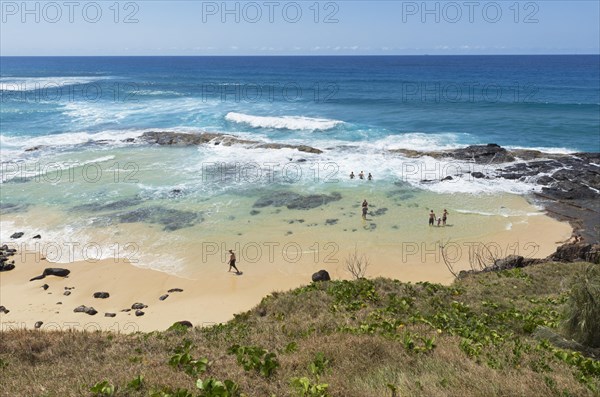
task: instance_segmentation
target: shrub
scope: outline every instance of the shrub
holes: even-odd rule
[[[565,328],[568,336],[585,345],[591,347],[600,347],[600,265],[590,265],[575,279],[571,289],[567,306],[567,319],[565,324]]]

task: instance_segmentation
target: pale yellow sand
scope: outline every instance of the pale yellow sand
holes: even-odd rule
[[[351,277],[345,268],[344,260],[356,245],[359,253],[368,255],[370,263],[366,276],[370,278],[381,276],[407,281],[427,281],[449,284],[453,278],[443,261],[438,246],[450,242],[454,245],[448,252],[452,259],[458,255],[453,268],[457,270],[470,269],[469,246],[486,256],[488,251],[474,244],[483,243],[492,248],[500,248],[499,258],[513,253],[528,257],[544,258],[556,250],[557,242],[570,237],[571,227],[544,215],[510,218],[510,231],[498,226],[498,231],[474,239],[466,235],[455,239],[457,228],[422,228],[412,241],[395,241],[388,232],[380,239],[373,239],[370,231],[368,242],[348,238],[348,233],[337,232],[338,228],[327,229],[330,238],[315,247],[315,235],[306,227],[306,233],[295,233],[293,243],[304,249],[303,254],[297,262],[282,260],[280,249],[276,250],[272,261],[263,245],[263,255],[254,264],[244,259],[237,266],[245,273],[239,277],[229,272],[220,255],[203,262],[200,245],[181,253],[188,261],[196,259],[203,264],[195,271],[185,271],[185,278],[134,266],[123,261],[117,262],[111,259],[93,263],[83,262],[52,264],[32,254],[15,256],[16,270],[0,273],[0,304],[10,310],[10,314],[0,314],[0,325],[2,330],[13,328],[33,328],[36,321],[44,321],[43,329],[99,329],[126,332],[164,330],[176,321],[187,320],[198,326],[227,321],[235,314],[249,309],[259,303],[261,298],[274,291],[283,291],[310,283],[312,272],[326,268],[334,279]],[[68,278],[48,277],[42,280],[29,282],[30,278],[40,275],[45,267],[62,267],[72,270]],[[242,247],[249,242],[279,240],[265,231],[239,240]],[[142,317],[120,311],[139,301],[149,306]],[[94,316],[72,312],[79,305],[93,306],[99,313]],[[171,288],[181,288],[185,292],[173,293],[164,301],[157,299]],[[100,291],[110,292],[110,299],[93,299],[92,294]],[[340,250],[330,258],[337,262],[325,263],[326,257],[336,249]],[[74,288],[70,296],[63,296],[65,286]],[[103,317],[106,311],[118,314],[113,318]],[[523,207],[536,212],[520,197]],[[328,241],[336,241],[336,247],[324,246]],[[49,290],[43,291],[42,284],[49,284]]]

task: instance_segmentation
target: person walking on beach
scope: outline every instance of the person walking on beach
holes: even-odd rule
[[[365,198],[362,204],[362,217],[365,221],[366,220],[366,216],[368,211],[368,203],[366,199]]]
[[[240,272],[236,266],[235,264],[236,262],[236,257],[233,251],[230,249],[229,251],[230,255],[229,264],[229,268],[228,272],[231,272],[231,269],[234,268],[236,272],[236,274],[240,274]]]
[[[429,225],[432,226],[434,225],[434,222],[436,218],[436,216],[433,210],[430,210],[429,219]]]
[[[352,170],[350,174],[350,179],[354,179],[355,177],[355,175]]]
[[[362,170],[359,175],[359,177],[361,180],[364,179],[364,173]]]
[[[446,209],[443,210],[442,218],[442,222],[443,226],[446,226],[447,217],[448,213]]]

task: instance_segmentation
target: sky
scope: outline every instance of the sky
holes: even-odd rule
[[[386,55],[517,54],[600,54],[600,1],[570,1],[554,0],[532,1],[373,1],[357,0],[335,1],[169,1],[155,0],[121,1],[90,1],[68,0],[46,1],[1,1],[0,6],[0,56],[99,55]]]

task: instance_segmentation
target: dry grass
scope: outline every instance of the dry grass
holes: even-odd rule
[[[199,378],[233,379],[247,396],[298,396],[289,383],[293,377],[309,377],[314,383],[329,383],[329,395],[337,397],[392,397],[391,388],[397,388],[396,396],[483,396],[595,396],[600,388],[600,372],[585,373],[576,364],[559,359],[554,348],[533,337],[531,326],[543,325],[558,331],[572,279],[583,271],[585,264],[544,264],[513,271],[474,275],[447,287],[427,283],[409,284],[383,279],[320,283],[285,293],[273,293],[252,310],[223,325],[187,331],[172,331],[127,335],[104,333],[17,331],[4,332],[0,336],[0,396],[80,396],[93,395],[89,390],[95,383],[106,380],[117,387],[116,396],[146,396],[163,387],[195,389],[195,378],[167,365],[174,348],[187,339],[194,344],[190,354],[195,358],[207,357],[211,363],[207,372]],[[234,344],[262,347],[276,353],[280,366],[269,379],[254,371],[245,371],[226,350]],[[308,368],[320,351],[330,362],[318,378]],[[125,386],[138,375],[144,376],[144,386],[140,391],[128,390]],[[427,350],[423,341],[434,336],[436,347]],[[414,338],[417,349],[411,348],[406,341],[407,335]],[[483,344],[478,354],[470,354],[477,343]]]

